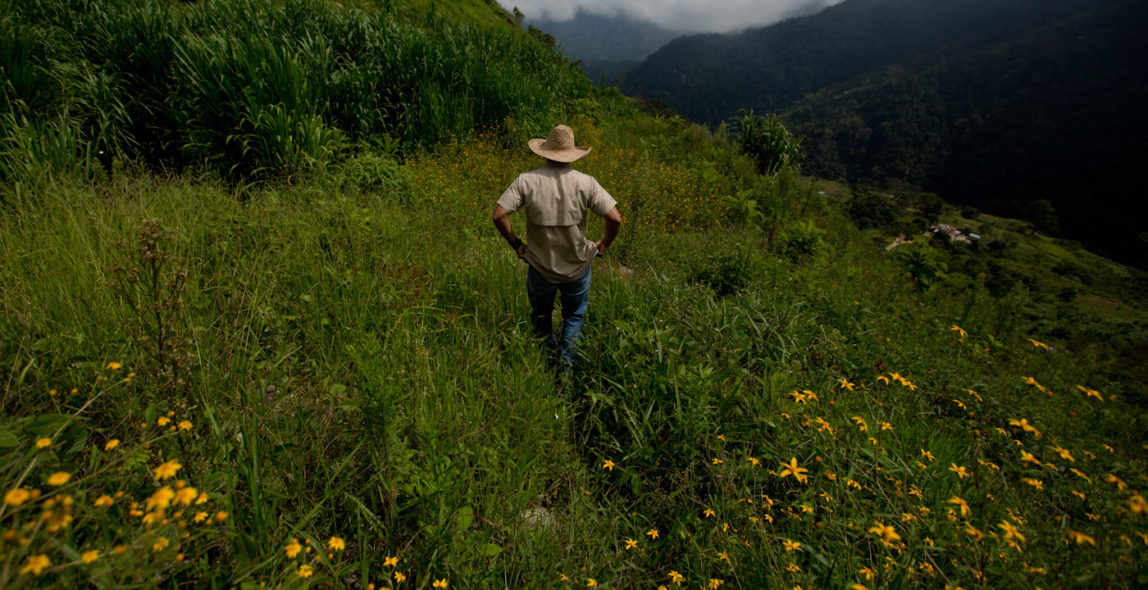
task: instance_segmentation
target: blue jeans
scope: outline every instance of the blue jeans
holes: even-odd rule
[[[577,347],[588,306],[591,280],[591,270],[589,266],[581,277],[570,281],[556,284],[548,282],[533,267],[529,268],[527,278],[527,291],[532,310],[531,321],[536,336],[544,339],[551,348],[557,347],[561,370],[565,375],[573,366]],[[556,337],[553,331],[552,316],[556,291],[561,291],[561,309],[563,320],[561,333]]]

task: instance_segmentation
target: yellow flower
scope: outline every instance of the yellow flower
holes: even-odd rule
[[[877,521],[874,526],[869,528],[868,532],[876,534],[882,537],[882,541],[888,545],[902,539],[891,525],[886,525],[879,521]]]
[[[1102,402],[1104,401],[1103,397],[1097,390],[1093,389],[1080,385],[1075,385],[1080,391],[1085,392],[1088,397],[1094,397]]]
[[[934,455],[930,452],[923,449],[921,449],[921,453],[923,457],[928,459],[931,463],[935,459]]]
[[[45,437],[37,440],[35,444],[36,448],[41,449],[49,447],[51,444],[51,438]]]
[[[804,483],[808,480],[808,476],[804,475],[808,470],[797,465],[796,457],[791,457],[791,461],[787,464],[783,463],[778,473],[779,477],[784,478],[791,475],[799,482]]]
[[[396,567],[398,562],[398,557],[385,557],[384,562],[384,567]]]
[[[721,579],[711,578],[708,583],[708,588],[711,590],[715,590],[724,584],[724,580]]]
[[[400,572],[395,571],[393,575],[395,581],[401,583],[405,581],[406,577],[405,575]]]
[[[182,464],[173,459],[165,462],[154,469],[154,477],[156,480],[160,480],[172,477],[182,468]]]
[[[1023,542],[1026,541],[1025,537],[1021,534],[1019,532],[1016,526],[1007,521],[1003,521],[996,526],[1004,531],[1004,540],[1010,540],[1015,538]]]
[[[229,513],[225,511],[219,511],[215,514],[214,519],[215,521],[221,523],[225,521],[229,517]]]
[[[868,588],[862,584],[856,583],[849,586],[850,590],[868,590]]]
[[[285,553],[288,558],[291,559],[295,558],[302,550],[302,545],[299,544],[297,540],[293,538],[289,544],[285,548]],[[206,513],[199,513],[204,515],[206,518]]]
[[[1041,462],[1034,455],[1023,450],[1021,450],[1021,457],[1022,461],[1033,464],[1037,466],[1041,466]]]
[[[113,505],[114,501],[112,497],[105,494],[96,499],[94,503],[94,507],[108,507]]]
[[[1061,458],[1071,462],[1075,462],[1074,458],[1071,454],[1069,450],[1062,448],[1058,446],[1053,446],[1052,449],[1059,454]]]
[[[720,464],[724,462],[723,460],[717,458],[713,458],[712,461],[713,464],[716,465]]]
[[[91,563],[95,561],[99,558],[99,550],[90,550],[85,552],[81,556],[81,561],[86,564]]]
[[[602,467],[612,472],[613,468],[615,467],[615,463],[611,460],[607,460],[603,463]]]
[[[682,584],[685,579],[685,577],[674,569],[669,572],[669,576],[672,583],[679,586]]]
[[[170,542],[166,537],[161,537],[153,544],[152,548],[153,552],[157,552],[161,551],[169,546]]]
[[[164,417],[159,417],[157,420],[157,426],[165,426],[171,422],[170,418],[163,416]]]
[[[855,384],[851,382],[846,378],[839,378],[840,387],[847,389],[850,391],[854,391]]]
[[[190,506],[195,499],[197,498],[199,493],[196,488],[188,486],[189,487],[181,488],[175,495],[175,502],[184,506]]]
[[[1129,506],[1131,511],[1136,514],[1143,514],[1148,513],[1148,503],[1140,493],[1135,493],[1129,499]]]
[[[948,503],[953,504],[959,506],[961,516],[963,517],[968,515],[970,510],[968,505],[966,501],[961,498],[957,496],[954,496],[948,500]]]
[[[967,337],[967,332],[959,326],[954,324],[950,327],[950,331],[954,331],[958,332],[961,338]]]
[[[588,578],[587,581],[586,586],[589,587],[596,587],[598,586],[598,582],[594,579],[592,578]],[[437,587],[437,581],[435,586]]]
[[[638,543],[636,540],[630,539],[625,539],[625,550],[629,550],[637,547]]]
[[[30,556],[18,573],[25,574],[31,573],[36,576],[39,576],[43,571],[45,569],[51,565],[50,559],[44,554],[40,554],[38,555]]]
[[[1095,546],[1096,542],[1094,537],[1085,534],[1081,532],[1069,530],[1067,533],[1068,537],[1079,545],[1087,543]]]
[[[959,466],[952,462],[949,470],[955,473],[962,479],[969,476],[967,469],[963,466]]]
[[[716,512],[712,510],[707,508],[703,513],[704,518],[710,518],[716,516]]]
[[[1050,350],[1049,349],[1048,345],[1032,338],[1027,338],[1028,341],[1032,343],[1035,348],[1042,348],[1046,350]]]
[[[783,539],[783,545],[786,551],[786,552],[793,551],[801,551],[801,543],[787,539]]]
[[[205,512],[197,512],[194,516],[193,521],[197,523],[201,523],[207,521],[209,515]]]
[[[178,425],[178,429],[182,431],[188,431],[192,430],[193,426],[191,422],[187,420],[181,420]]]
[[[112,361],[106,364],[106,368],[112,370],[116,370],[121,369],[122,365],[121,363]]]
[[[652,538],[650,539],[657,539],[659,536],[659,531],[656,529],[651,529],[645,534],[650,537]]]
[[[120,444],[120,440],[114,438],[107,441],[104,448],[105,451],[109,451],[115,449]]]
[[[304,565],[300,565],[297,571],[297,576],[304,578],[308,578],[313,575],[313,571],[310,565]]]
[[[1024,477],[1021,481],[1039,490],[1043,490],[1043,481],[1032,478]]]
[[[68,472],[56,472],[49,476],[47,480],[47,484],[56,487],[62,486],[70,480],[71,476]]]
[[[338,550],[345,550],[345,543],[343,539],[336,536],[332,536],[329,540],[327,545],[328,549],[333,551]]]
[[[15,507],[20,505],[26,501],[31,497],[31,493],[27,490],[23,488],[15,488],[5,493],[4,500],[5,504]]]

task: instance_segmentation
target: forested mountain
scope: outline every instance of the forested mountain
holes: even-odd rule
[[[1145,179],[1134,142],[1148,130],[1145,113],[1148,45],[1141,34],[1148,22],[1148,4],[1126,0],[1005,0],[985,3],[962,0],[851,0],[814,15],[735,35],[693,36],[674,41],[627,75],[622,88],[634,95],[664,100],[690,118],[715,125],[743,108],[779,112],[804,139],[809,156],[804,169],[813,174],[856,181],[904,180],[941,194],[948,199],[1010,214],[1022,213],[1035,200],[1046,199],[1060,212],[1060,231],[1121,260],[1143,263],[1139,223],[1148,211],[1136,196]]]

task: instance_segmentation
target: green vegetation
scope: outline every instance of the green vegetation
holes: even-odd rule
[[[0,587],[128,586],[405,588],[576,587],[1136,587],[1148,577],[1144,392],[1145,300],[1141,275],[1009,219],[963,216],[929,194],[853,190],[800,177],[785,166],[768,177],[727,138],[676,118],[644,117],[616,93],[592,89],[570,66],[522,32],[306,2],[265,4],[236,0],[186,6],[155,4],[144,31],[182,30],[161,76],[139,77],[99,59],[83,34],[74,44],[27,43],[4,56],[6,89],[38,84],[59,94],[26,93],[6,103],[4,213],[0,222],[0,360],[6,368],[0,409]],[[529,331],[522,265],[490,227],[491,204],[516,175],[537,163],[524,142],[562,120],[594,151],[578,164],[617,197],[625,225],[609,257],[597,262],[580,369],[570,381],[558,380]],[[371,111],[375,94],[323,94],[308,60],[329,53],[309,50],[327,21],[379,44],[354,58],[377,77],[382,57],[415,50],[462,69],[410,80],[444,102],[392,105],[358,129],[336,114]],[[46,39],[109,4],[45,0],[3,22],[22,39]],[[101,94],[130,118],[100,117],[74,89],[89,74],[114,76],[134,92]],[[982,234],[968,246],[921,235],[931,218]],[[507,50],[522,85],[488,86],[501,58],[479,48]],[[248,34],[290,24],[310,27],[288,46]],[[198,101],[196,120],[159,97],[167,87],[183,89],[170,103]],[[290,142],[255,125],[254,111],[295,134]],[[209,13],[218,16],[216,34],[194,33]],[[391,78],[393,97],[423,97]],[[901,233],[915,242],[886,253],[885,245]],[[336,144],[321,166],[311,149]],[[942,273],[899,251],[909,247]],[[105,169],[98,151],[119,150]],[[144,147],[169,150],[154,162]]]

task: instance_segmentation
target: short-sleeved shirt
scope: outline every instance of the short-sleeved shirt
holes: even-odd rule
[[[510,213],[521,208],[525,212],[527,231],[525,260],[550,283],[568,282],[581,276],[596,256],[596,245],[585,237],[587,209],[604,218],[616,205],[616,201],[594,178],[578,171],[565,164],[549,163],[543,167],[521,174],[503,193],[497,203]]]

